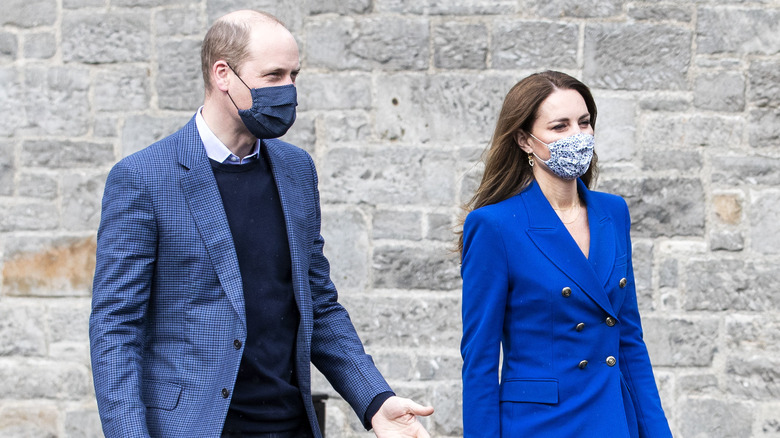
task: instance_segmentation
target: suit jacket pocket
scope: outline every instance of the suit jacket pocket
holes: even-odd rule
[[[499,395],[500,401],[541,403],[552,404],[558,403],[558,381],[554,379],[506,379],[501,386]]]
[[[182,391],[182,387],[172,383],[151,380],[146,383],[143,394],[146,407],[151,408],[155,408],[172,411],[177,405]]]

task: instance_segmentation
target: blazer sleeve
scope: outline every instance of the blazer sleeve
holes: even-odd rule
[[[646,346],[643,340],[643,334],[638,307],[632,261],[630,233],[630,218],[627,205],[623,202],[628,257],[626,295],[625,300],[617,316],[622,323],[620,338],[620,368],[629,388],[636,414],[640,438],[657,438],[672,437],[668,423],[663,411]]]
[[[120,161],[109,173],[103,199],[101,221],[98,233],[95,275],[93,285],[92,309],[89,324],[92,369],[99,412],[106,437],[148,437],[145,406],[141,397],[141,384],[142,352],[147,308],[155,262],[157,232],[151,198],[140,175],[127,165],[127,161]]]
[[[338,301],[338,293],[330,277],[330,265],[323,252],[324,240],[321,234],[321,215],[317,177],[314,164],[309,156],[309,162],[313,176],[315,212],[313,236],[315,236],[310,257],[309,280],[312,298],[313,316],[313,327],[311,347],[312,362],[323,374],[340,395],[349,403],[367,429],[371,428],[370,419],[365,418],[366,410],[377,395],[391,391],[390,387],[376,367],[371,356],[366,353],[346,310]]]
[[[480,210],[474,210],[466,219],[463,230],[463,247],[461,273],[462,279],[462,311],[463,333],[461,344],[463,393],[463,409],[464,437],[500,437],[499,382],[499,362],[504,316],[509,286],[509,275],[506,249],[498,225]]]

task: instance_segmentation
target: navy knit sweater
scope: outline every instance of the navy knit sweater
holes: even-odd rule
[[[259,159],[243,165],[220,164],[212,160],[212,166],[222,199],[236,250],[243,286],[246,313],[247,337],[238,375],[223,432],[238,435],[250,435],[254,433],[293,430],[307,421],[295,374],[295,352],[299,315],[293,292],[291,269],[291,257],[283,212],[271,170],[266,159],[261,153]]]

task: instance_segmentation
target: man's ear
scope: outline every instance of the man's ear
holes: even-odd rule
[[[229,66],[226,61],[222,60],[218,60],[213,64],[211,69],[212,79],[216,88],[222,91],[227,91],[231,78],[231,70]]]
[[[533,151],[532,147],[531,147],[529,142],[531,138],[524,131],[520,130],[515,135],[515,140],[517,144],[524,152],[528,153],[532,153]]]

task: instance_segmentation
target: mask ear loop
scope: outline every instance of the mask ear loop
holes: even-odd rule
[[[251,88],[244,82],[238,74],[229,63],[225,62],[234,74],[250,91],[251,93]],[[226,91],[227,94],[231,101],[234,105],[238,111],[241,111],[235,103],[235,102],[232,98],[232,97],[229,93],[229,91]]]

